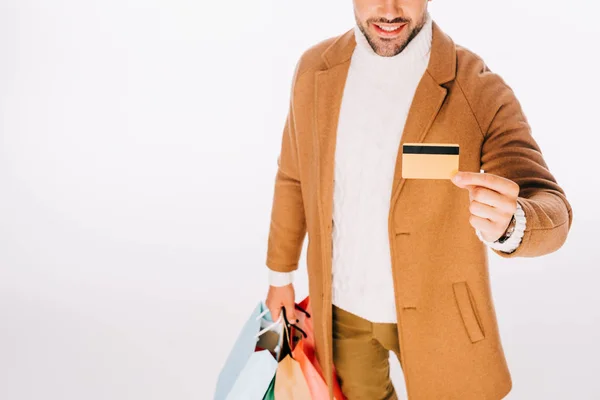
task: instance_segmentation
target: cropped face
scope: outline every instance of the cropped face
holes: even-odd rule
[[[420,31],[426,20],[427,6],[428,0],[353,0],[356,23],[375,52],[380,56],[389,57],[399,54]]]

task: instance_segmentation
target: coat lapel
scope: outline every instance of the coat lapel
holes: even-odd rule
[[[315,126],[315,130],[318,135],[319,151],[320,193],[324,221],[332,221],[332,215],[334,168],[334,163],[338,121],[344,86],[349,67],[350,59],[327,70],[317,72],[315,78]]]
[[[332,217],[334,166],[335,148],[339,115],[343,93],[352,54],[356,45],[353,29],[349,29],[334,42],[321,54],[327,69],[315,71],[315,106],[314,113],[315,119],[314,132],[318,150],[318,176],[323,221],[330,222]],[[456,72],[456,50],[452,39],[443,32],[433,20],[431,53],[428,66],[418,85],[408,113],[396,159],[391,204],[393,206],[401,192],[405,179],[401,177],[402,159],[402,143],[422,143],[430,127],[438,113],[448,92],[443,84],[454,79]]]
[[[321,55],[327,69],[315,71],[314,108],[313,112],[315,117],[314,128],[315,141],[318,145],[318,155],[317,164],[318,168],[319,204],[321,208],[323,221],[328,222],[332,221],[334,166],[335,148],[339,115],[344,88],[352,54],[356,44],[353,29],[350,29],[333,42]],[[329,229],[332,225],[326,225]]]
[[[423,75],[418,85],[410,107],[398,150],[396,160],[391,201],[390,205],[394,205],[404,185],[405,179],[401,177],[402,163],[402,151],[404,143],[422,143],[430,127],[439,111],[447,93],[447,89],[437,84],[431,74],[426,71]]]
[[[391,213],[405,183],[405,179],[401,177],[402,163],[402,149],[404,143],[423,143],[426,136],[442,105],[447,94],[447,89],[444,84],[454,79],[456,74],[456,53],[455,46],[451,38],[444,33],[434,21],[433,24],[431,52],[428,66],[418,85],[410,107],[398,151],[396,161],[391,202]]]

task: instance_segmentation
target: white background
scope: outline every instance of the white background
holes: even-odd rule
[[[249,312],[267,292],[265,257],[276,163],[295,62],[307,47],[351,28],[354,23],[351,0],[256,1],[128,0],[0,0],[0,398],[8,400],[67,399],[210,399],[219,370]],[[600,218],[598,177],[600,90],[598,7],[595,1],[514,1],[436,0],[429,5],[434,20],[458,43],[476,52],[516,91],[547,162],[573,207],[574,221],[568,241],[559,251],[543,257],[505,260],[490,253],[493,293],[505,351],[514,383],[509,399],[600,399],[599,361],[600,357],[600,257],[597,248]],[[295,286],[299,300],[307,294],[304,252]],[[393,378],[400,393],[404,385],[396,361]]]

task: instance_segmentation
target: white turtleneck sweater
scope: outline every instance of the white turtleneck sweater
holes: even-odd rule
[[[337,306],[373,322],[396,323],[396,313],[388,230],[388,219],[395,164],[401,137],[412,100],[419,82],[429,63],[432,35],[432,19],[428,12],[426,22],[421,30],[400,53],[392,57],[383,57],[376,54],[357,25],[353,26],[357,45],[352,56],[343,94],[338,124],[335,153],[333,215],[332,302]],[[503,245],[484,242],[492,247],[509,252],[514,250],[520,242],[525,223],[520,218],[514,240]],[[269,283],[274,286],[282,286],[292,282],[293,274],[269,270]]]

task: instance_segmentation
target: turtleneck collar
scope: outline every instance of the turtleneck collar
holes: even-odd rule
[[[354,30],[356,45],[353,55],[354,62],[358,61],[361,65],[364,63],[368,64],[368,67],[376,69],[381,68],[397,68],[403,65],[409,65],[421,63],[429,54],[431,48],[432,34],[432,19],[430,13],[427,11],[425,24],[419,32],[399,54],[391,57],[384,57],[379,55],[373,50],[357,24],[354,25]]]

